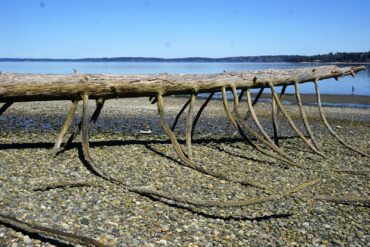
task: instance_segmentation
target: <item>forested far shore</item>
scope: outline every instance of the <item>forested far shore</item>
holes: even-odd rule
[[[48,62],[46,61],[55,62],[69,62],[67,61],[76,62],[282,62],[301,63],[305,62],[310,63],[360,63],[370,63],[370,51],[366,52],[340,52],[308,56],[298,55],[276,55],[254,56],[239,56],[219,58],[197,57],[175,58],[140,57],[115,57],[107,58],[109,57],[95,58],[62,59],[42,58],[0,58],[0,61],[5,62],[16,62],[33,61]]]

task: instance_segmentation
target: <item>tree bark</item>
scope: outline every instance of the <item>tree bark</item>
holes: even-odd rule
[[[88,94],[90,99],[96,99],[101,98],[105,99],[129,97],[143,97],[161,95],[173,95],[210,92],[220,91],[222,87],[227,87],[234,86],[238,89],[255,88],[267,87],[268,83],[272,83],[274,86],[285,85],[290,85],[297,81],[301,83],[305,82],[330,78],[336,78],[352,74],[365,69],[364,66],[340,68],[336,66],[321,66],[297,69],[281,70],[248,71],[244,72],[229,72],[214,74],[164,74],[130,75],[86,74],[60,74],[56,75],[48,74],[27,74],[5,73],[0,73],[0,102],[15,102],[36,101],[59,100],[81,100],[81,94]]]

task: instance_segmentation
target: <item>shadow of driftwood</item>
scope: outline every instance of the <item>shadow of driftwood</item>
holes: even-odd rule
[[[31,238],[33,239],[40,240],[41,242],[50,244],[55,246],[62,247],[72,247],[76,245],[69,244],[59,241],[55,239],[49,238],[39,234],[35,233],[31,233],[20,228],[8,224],[4,222],[0,222],[1,224],[18,232],[20,232],[25,235],[27,235]],[[2,246],[1,243],[0,246]]]
[[[137,139],[135,140],[119,140],[97,141],[89,141],[91,147],[109,146],[132,145],[137,145],[160,144],[171,144],[170,140],[156,140],[152,139],[144,140]],[[52,142],[24,142],[22,143],[0,143],[0,150],[13,149],[31,149],[48,148],[52,148],[55,144]],[[239,137],[232,138],[224,137],[222,138],[205,138],[197,139],[192,141],[193,144],[215,144],[219,143],[230,144],[234,144],[240,142],[245,143],[243,138],[237,138]],[[71,144],[71,145],[68,149],[78,148],[81,144],[81,142],[76,142]],[[297,137],[281,137],[282,140],[289,139],[294,139]],[[185,144],[185,140],[179,139],[179,144]]]
[[[185,206],[185,205],[181,206],[177,204],[172,203],[171,201],[165,200],[161,200],[153,196],[148,195],[144,195],[153,201],[157,202],[161,202],[175,208],[186,210],[197,215],[199,215],[209,219],[221,219],[227,221],[246,221],[244,220],[251,221],[263,221],[272,219],[287,218],[293,215],[292,213],[273,214],[264,216],[260,216],[252,217],[239,215],[233,216],[235,215],[227,215],[229,216],[211,214],[207,212],[203,211],[201,211],[197,208],[189,206]]]
[[[140,145],[157,144],[171,144],[170,140],[143,140],[137,139],[135,140],[119,140],[97,141],[89,141],[91,147],[110,146]],[[29,149],[52,148],[55,144],[52,142],[26,142],[22,143],[0,143],[0,150],[13,149]],[[222,139],[201,139],[193,141],[194,144],[207,144],[215,142],[230,143],[235,143],[243,139],[220,138]],[[72,143],[68,149],[78,148],[81,144],[81,142]],[[179,140],[180,145],[186,142],[183,140]]]

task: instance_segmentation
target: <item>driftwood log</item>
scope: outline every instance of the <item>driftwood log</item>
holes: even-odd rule
[[[298,168],[304,168],[302,164],[283,151],[279,144],[277,112],[280,111],[291,127],[313,153],[321,157],[325,157],[312,132],[304,110],[299,91],[299,83],[314,82],[320,116],[330,133],[345,147],[360,155],[368,158],[369,154],[345,142],[330,126],[323,112],[318,85],[318,81],[330,78],[338,78],[349,75],[355,76],[358,71],[365,70],[364,66],[351,67],[321,66],[298,69],[237,72],[227,72],[216,74],[183,74],[127,75],[89,74],[65,74],[61,75],[0,73],[0,102],[4,103],[0,110],[0,115],[5,111],[15,102],[62,100],[68,100],[72,102],[68,115],[55,142],[54,149],[56,153],[68,146],[81,131],[82,133],[82,149],[85,160],[95,174],[130,191],[173,205],[184,207],[238,207],[280,200],[321,181],[318,179],[302,183],[295,187],[269,196],[248,199],[243,201],[204,201],[172,194],[147,187],[131,186],[111,175],[98,165],[94,159],[89,144],[89,127],[97,121],[106,100],[117,98],[140,97],[149,97],[152,103],[156,103],[158,107],[158,113],[164,130],[171,141],[178,156],[184,165],[203,173],[217,178],[246,186],[252,186],[268,191],[266,186],[252,180],[236,180],[224,174],[206,170],[202,164],[194,164],[191,145],[192,138],[196,124],[205,108],[216,92],[221,92],[226,115],[231,124],[248,143],[262,154],[270,156],[283,163]],[[0,210],[0,222],[28,232],[41,234],[64,241],[92,246],[101,246],[101,244],[93,240],[23,222],[3,214]],[[272,98],[272,116],[274,133],[272,137],[264,130],[255,113],[254,106],[265,88],[270,89]],[[285,91],[286,87],[290,85],[294,86],[298,105],[305,129],[308,134],[309,140],[297,126],[289,115],[281,101]],[[164,97],[170,95],[189,95],[189,99],[180,111],[171,128],[165,119],[165,112]],[[186,148],[180,145],[174,132],[180,116],[188,108],[186,128]],[[79,101],[83,102],[82,120],[75,129],[67,141],[63,145],[63,138],[71,124],[77,108]],[[315,199],[339,203],[351,201],[363,205],[369,205],[369,198],[342,200],[331,197],[320,196]],[[193,111],[197,93],[209,93],[209,96],[193,118]],[[242,116],[239,109],[239,103],[246,94],[248,109],[247,117]],[[89,98],[96,100],[96,108],[90,119],[87,114]],[[260,88],[259,92],[253,102],[249,91],[253,88]],[[231,108],[225,91],[231,91],[233,96],[233,108]],[[245,120],[250,115],[258,130],[251,128]],[[275,86],[284,86],[279,96],[275,90]],[[75,186],[87,185],[78,182]],[[68,187],[74,185],[68,182]],[[271,152],[267,151],[266,146]]]
[[[0,102],[6,103],[0,108],[0,115],[15,102],[61,100],[68,100],[72,101],[69,113],[62,127],[54,146],[55,152],[60,149],[63,139],[73,119],[79,101],[83,100],[83,119],[63,147],[65,148],[69,145],[82,129],[85,155],[86,159],[94,164],[88,143],[88,125],[96,122],[103,107],[105,100],[116,98],[133,97],[150,97],[153,103],[157,103],[158,111],[164,130],[174,146],[176,152],[184,164],[203,173],[231,181],[263,188],[263,186],[254,181],[236,181],[223,175],[207,171],[200,165],[193,164],[191,142],[196,124],[206,106],[216,92],[221,92],[226,114],[232,125],[246,141],[263,154],[271,156],[288,165],[302,167],[302,165],[287,154],[278,146],[278,134],[277,111],[280,111],[291,127],[313,153],[325,157],[323,152],[316,141],[308,122],[300,97],[299,83],[314,82],[320,116],[329,131],[343,146],[365,157],[370,157],[367,153],[346,143],[331,127],[326,118],[322,108],[318,85],[318,81],[329,78],[336,78],[349,75],[355,76],[358,71],[365,70],[364,66],[351,67],[321,66],[297,69],[236,72],[227,72],[215,74],[175,74],[131,75],[85,74],[65,74],[61,75],[45,74],[32,74],[0,73]],[[270,88],[272,97],[272,113],[274,136],[270,137],[263,128],[256,115],[253,107],[258,101],[259,97],[265,88]],[[305,129],[309,136],[308,140],[302,131],[298,128],[280,101],[288,85],[294,85],[298,105]],[[165,120],[164,103],[163,97],[169,95],[190,95],[189,99],[179,112],[171,128]],[[179,117],[188,108],[186,131],[186,151],[180,146],[174,133]],[[246,94],[249,111],[247,115],[251,115],[254,122],[258,128],[258,132],[248,126],[238,110],[240,101],[245,93]],[[193,120],[193,107],[198,93],[209,93],[210,95],[200,109]],[[88,104],[88,99],[95,99],[98,104],[89,122],[86,115]],[[233,111],[229,105],[226,93],[227,89],[233,93]],[[250,88],[260,88],[260,91],[252,103],[250,92]],[[275,86],[283,86],[280,96],[276,94]],[[271,149],[274,153],[264,150],[263,145]],[[241,90],[239,96],[237,90]]]
[[[107,99],[127,97],[155,97],[159,94],[163,96],[172,95],[179,95],[199,93],[207,93],[215,91],[219,91],[223,87],[229,88],[234,85],[237,89],[258,88],[268,87],[270,83],[275,86],[284,85],[292,85],[296,82],[302,83],[317,80],[321,80],[329,78],[338,78],[346,75],[353,74],[366,68],[362,66],[354,67],[339,68],[335,66],[323,66],[321,67],[284,70],[270,70],[246,72],[228,72],[216,74],[172,74],[138,75],[78,74],[59,75],[2,73],[0,76],[0,102],[16,102],[35,101],[58,100],[67,100],[82,99],[82,94],[88,94],[90,99]]]

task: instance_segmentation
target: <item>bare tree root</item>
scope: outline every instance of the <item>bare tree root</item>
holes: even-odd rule
[[[194,133],[196,125],[201,115],[208,104],[212,98],[214,94],[214,92],[210,93],[210,94],[206,100],[202,105],[198,111],[195,117],[192,125],[191,138],[193,138]]]
[[[315,185],[319,183],[322,179],[313,179],[315,180],[310,180],[296,186],[286,191],[278,193],[274,195],[258,197],[246,200],[240,201],[219,201],[199,200],[171,194],[166,192],[154,191],[148,188],[141,187],[135,188],[135,192],[137,192],[143,195],[154,196],[173,201],[175,204],[180,203],[179,206],[183,204],[200,207],[221,207],[225,208],[230,207],[240,207],[253,205],[280,200],[300,191],[306,188],[306,187]]]
[[[231,182],[238,183],[245,186],[252,186],[263,189],[267,189],[267,187],[259,183],[254,181],[244,180],[238,180],[229,178],[225,175],[213,172],[211,172],[205,169],[201,166],[193,164],[186,154],[185,154],[177,140],[176,136],[175,135],[169,127],[164,117],[164,105],[163,98],[160,94],[157,97],[158,110],[161,122],[164,129],[167,135],[170,139],[174,147],[176,152],[180,159],[183,163],[186,166],[197,171],[216,178]]]
[[[0,115],[1,115],[15,102],[7,102],[4,104],[3,105],[0,109]]]
[[[257,103],[265,88],[263,86],[258,93],[253,101],[252,106],[253,104],[253,106],[257,104]]]
[[[245,93],[245,89],[241,89],[241,91],[238,97],[239,103],[241,101]]]
[[[318,80],[316,80],[314,81],[316,94],[317,99],[318,107],[321,118],[324,123],[324,124],[329,131],[332,135],[334,137],[344,146],[353,151],[362,155],[362,156],[369,157],[370,157],[370,155],[362,151],[357,148],[353,147],[345,142],[342,138],[338,136],[336,132],[332,129],[325,116],[324,112],[322,108],[321,102],[321,98],[318,85]]]
[[[280,148],[279,148],[265,131],[261,124],[260,123],[256,114],[254,110],[254,108],[251,101],[250,91],[251,90],[247,89],[247,101],[248,107],[250,111],[252,118],[255,124],[265,139],[269,143],[269,147],[273,149],[273,150],[281,155],[285,158],[289,160],[294,160]]]
[[[228,176],[221,174],[223,173],[212,172],[203,168],[204,167],[192,165],[191,164],[186,165],[186,166],[192,169],[209,176],[220,179],[226,181],[239,184],[245,186],[252,186],[257,188],[262,189],[266,191],[270,191],[267,186],[256,181],[251,180],[247,179],[239,179],[229,178]]]
[[[66,119],[65,120],[55,143],[54,148],[53,146],[54,151],[57,151],[59,149],[62,142],[64,136],[72,122],[75,115],[76,110],[78,105],[78,100],[73,100],[75,101],[72,101],[69,112]]]
[[[263,87],[261,87],[258,93],[253,101],[252,106],[253,104],[253,106],[257,104],[259,99],[263,92],[265,88]],[[245,121],[249,118],[250,114],[250,113],[249,109],[248,109],[244,118]],[[240,102],[240,99],[239,100]]]
[[[272,96],[271,106],[272,108],[272,113],[271,111],[272,117],[272,124],[273,130],[274,142],[278,147],[279,143],[279,134],[278,117],[278,113],[277,109],[276,102],[275,98]]]
[[[237,129],[238,129],[238,125],[236,121],[232,115],[230,109],[227,98],[226,92],[226,88],[224,87],[221,88],[221,89],[223,104],[226,114],[230,123]],[[235,95],[234,97],[234,105],[237,105],[237,98],[235,100]]]
[[[163,128],[165,131],[165,132],[170,139],[172,144],[173,145],[175,150],[179,157],[184,163],[189,164],[192,162],[188,159],[188,156],[183,150],[178,142],[176,137],[174,133],[168,125],[165,119],[164,112],[164,104],[162,95],[158,94],[157,99],[157,103],[158,111],[160,118],[161,123]]]
[[[103,247],[107,245],[105,245],[97,241],[97,240],[81,236],[75,234],[62,231],[45,227],[19,220],[6,214],[0,213],[0,223],[25,232],[29,234],[35,234],[42,235],[54,239],[63,241],[68,243],[79,244],[84,246],[95,247]]]
[[[255,143],[248,137],[248,133],[252,135],[257,136],[258,134],[251,129],[248,125],[244,123],[236,108],[234,111],[235,118],[238,124],[238,129],[240,134],[243,138],[247,140],[247,143],[251,144],[255,149],[264,154],[291,166],[302,169],[303,167],[302,165],[297,163],[294,161],[289,160],[279,155],[274,154],[269,152],[262,148],[259,144]],[[258,139],[261,140],[265,145],[264,141],[265,142],[267,143],[268,142],[262,139]],[[247,133],[244,132],[246,131]]]
[[[277,123],[277,112],[276,103],[275,103],[272,98],[272,107],[273,105],[272,112],[273,119],[274,137],[274,141],[277,146],[278,144],[278,139],[277,132],[278,134]],[[254,100],[253,101],[252,106],[256,105],[265,88],[263,86],[259,91]],[[250,112],[249,108],[248,108],[246,116],[245,115],[244,120],[247,120],[250,116]],[[281,99],[283,95],[284,95],[286,87],[287,86],[283,86],[280,96]],[[240,99],[239,100],[240,102]]]
[[[100,97],[97,101],[96,99],[96,107],[94,112],[91,117],[90,122],[90,124],[95,124],[99,117],[105,102],[105,100],[101,98]],[[65,149],[69,147],[72,143],[73,141],[81,131],[81,120],[78,125],[70,136],[66,143],[64,143],[63,148]]]
[[[174,131],[177,125],[178,121],[182,114],[188,106],[190,104],[191,100],[191,98],[189,98],[185,104],[183,106],[179,112],[176,116],[176,117],[171,128],[172,131]]]
[[[285,94],[285,93],[287,86],[288,85],[284,85],[283,84],[282,89],[280,93],[279,99],[282,100]]]
[[[101,177],[113,183],[119,183],[119,181],[113,177],[111,176],[103,170],[99,169],[99,168],[96,163],[92,156],[89,145],[88,138],[88,128],[89,124],[87,114],[88,116],[87,110],[88,112],[88,95],[83,93],[82,97],[83,103],[82,119],[81,123],[82,125],[81,131],[82,129],[82,148],[84,157],[88,164],[95,173]]]
[[[253,119],[258,129],[259,129],[263,136],[261,136],[251,128],[244,123],[243,122],[243,126],[247,127],[249,133],[250,133],[267,146],[274,151],[279,154],[284,158],[294,163],[296,163],[293,159],[276,145],[275,144],[270,138],[264,130],[257,117],[254,110],[253,105],[251,102],[251,99],[249,89],[247,89],[247,101],[249,109]],[[234,108],[235,114],[240,116],[239,112],[238,114],[239,103],[238,101],[234,100]],[[232,90],[234,98],[235,99],[237,95],[235,86],[232,86]],[[241,117],[236,117],[239,118]]]
[[[317,142],[314,136],[307,119],[303,106],[300,95],[299,88],[299,84],[297,80],[294,84],[295,90],[295,94],[296,98],[299,108],[302,119],[306,130],[309,135],[310,138],[312,143],[315,147],[315,148],[321,152],[323,152],[322,151]]]
[[[239,132],[242,137],[253,147],[260,152],[266,155],[274,158],[290,165],[297,167],[302,168],[302,166],[296,163],[281,156],[270,153],[265,150],[251,140],[245,132],[245,131],[250,134],[256,137],[261,142],[269,147],[269,143],[261,136],[246,124],[240,115],[238,111],[238,99],[237,99],[234,94],[234,105],[233,116],[231,113],[229,105],[227,100],[226,93],[226,89],[224,88],[221,90],[222,94],[224,108],[228,117],[229,121],[234,125]]]
[[[57,182],[49,184],[42,185],[38,187],[33,188],[32,190],[35,191],[40,191],[44,192],[50,190],[63,188],[67,188],[86,187],[101,187],[103,186],[95,182],[83,181],[59,181],[61,182]]]
[[[296,126],[287,112],[283,106],[277,94],[273,85],[274,84],[269,83],[269,86],[271,90],[271,92],[279,108],[287,121],[292,128],[307,146],[315,153],[323,157],[324,157],[324,154],[318,150],[307,140],[303,134]]]
[[[192,94],[190,99],[190,103],[188,111],[186,129],[186,140],[188,157],[191,162],[193,157],[192,152],[192,139],[191,135],[192,129],[192,118],[193,110],[196,98],[196,94]]]
[[[278,147],[279,145],[279,131],[278,118],[278,114],[279,110],[277,107],[275,98],[274,98],[272,94],[271,104],[272,108],[272,113],[271,111],[272,117],[272,122],[273,132],[274,142]],[[286,88],[286,86],[283,86],[279,97],[281,100],[284,95]]]
[[[162,194],[166,200],[167,196],[171,196],[170,194],[153,189],[145,187],[135,187],[128,185],[121,181],[111,176],[105,171],[99,168],[96,163],[92,156],[88,140],[88,119],[87,115],[88,105],[88,95],[84,94],[82,97],[83,101],[82,126],[82,148],[84,157],[86,161],[92,170],[99,176],[113,183],[118,184],[122,186],[129,191],[138,193],[143,194],[149,196],[154,196],[161,197]],[[157,96],[160,114],[164,121],[163,110],[163,99],[161,96]],[[207,171],[203,172],[209,175],[214,175]],[[164,126],[166,126],[169,128],[166,130],[171,130],[165,122]],[[226,179],[222,175],[218,175],[222,179]],[[246,181],[237,181],[241,183]],[[256,186],[257,184],[250,183]]]

